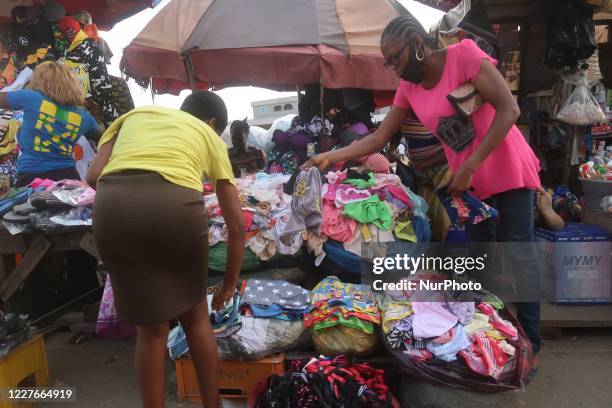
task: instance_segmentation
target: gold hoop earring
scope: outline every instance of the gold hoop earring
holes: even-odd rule
[[[418,61],[423,61],[425,57],[424,52],[423,50],[422,50],[418,50],[415,52],[415,56]],[[421,53],[419,57],[419,51]]]

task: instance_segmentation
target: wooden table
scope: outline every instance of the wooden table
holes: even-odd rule
[[[50,252],[60,252],[72,250],[84,250],[99,260],[99,256],[90,229],[71,230],[70,232],[42,233],[11,235],[5,229],[0,229],[0,274],[0,299],[4,305],[23,283],[45,255]],[[9,262],[4,262],[7,255],[24,254],[20,263],[15,267]]]

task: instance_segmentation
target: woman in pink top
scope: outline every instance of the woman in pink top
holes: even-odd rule
[[[391,21],[381,36],[381,50],[385,58],[385,65],[391,67],[402,80],[397,91],[393,107],[377,131],[345,148],[321,154],[311,159],[305,166],[316,166],[323,169],[338,161],[349,160],[380,151],[400,128],[410,111],[414,111],[419,120],[441,140],[453,176],[448,188],[449,194],[458,195],[470,189],[480,199],[488,201],[499,209],[503,233],[502,242],[534,242],[533,216],[534,192],[540,185],[538,174],[539,162],[515,124],[521,112],[503,78],[495,66],[496,61],[483,52],[473,41],[467,40],[440,50],[435,49],[433,40],[412,15],[403,15]],[[521,298],[525,300],[537,300],[538,271],[535,250],[527,250],[521,249],[508,253],[513,263],[513,270],[521,272],[518,283]],[[458,112],[447,99],[448,94],[466,83],[473,83],[483,100],[483,105],[466,120],[458,120]],[[518,316],[537,352],[540,346],[539,325],[539,302],[526,302],[517,304]],[[474,242],[497,242],[494,221],[488,221],[467,227],[469,239]]]

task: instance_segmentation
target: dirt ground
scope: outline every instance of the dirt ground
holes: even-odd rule
[[[553,340],[546,340],[540,355],[540,369],[534,381],[521,395],[518,403],[504,404],[503,408],[523,407],[552,408],[606,408],[612,406],[612,329],[576,329],[563,331],[563,337]],[[77,391],[77,402],[68,405],[81,408],[124,407],[140,407],[139,400],[132,362],[133,341],[110,342],[98,339],[91,339],[81,344],[71,342],[73,334],[65,332],[56,332],[45,337],[50,373],[53,383],[74,387]],[[176,392],[176,382],[172,365],[169,360],[168,365],[167,408],[196,407],[200,405],[178,402]],[[225,401],[224,407],[243,407],[241,402]],[[64,408],[66,404],[44,404],[47,408]]]

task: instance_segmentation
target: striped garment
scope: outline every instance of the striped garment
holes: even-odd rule
[[[436,136],[432,133],[419,121],[413,118],[407,118],[401,127],[401,135],[406,141],[408,158],[412,161],[421,161],[429,159],[433,157],[441,151],[442,151],[443,147],[441,143]]]
[[[471,343],[470,348],[457,353],[463,358],[470,369],[475,372],[484,376],[488,376],[497,380],[503,372],[504,367],[510,358],[500,347],[499,342],[493,339],[488,338],[483,332],[476,332],[469,336]]]

